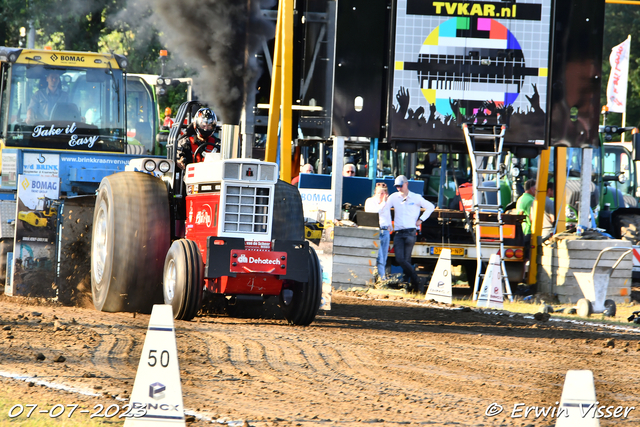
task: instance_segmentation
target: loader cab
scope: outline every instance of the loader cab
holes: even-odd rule
[[[0,47],[0,98],[2,102],[0,109],[0,142],[6,148],[38,148],[109,152],[124,152],[126,123],[123,68],[127,64],[123,56],[76,52],[25,50]],[[56,90],[51,91],[47,78],[58,81]],[[55,97],[48,95],[53,92]]]

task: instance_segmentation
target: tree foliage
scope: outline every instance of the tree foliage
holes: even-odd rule
[[[127,55],[129,61],[128,72],[139,73],[160,73],[159,52],[162,47],[158,31],[151,20],[152,12],[148,7],[141,6],[137,1],[115,0],[0,0],[0,45],[26,47],[26,40],[20,37],[20,26],[28,30],[30,20],[36,29],[35,48],[49,47],[61,50],[111,52]]]
[[[19,46],[20,38],[20,27],[28,27],[27,23],[29,18],[27,1],[22,0],[0,0],[0,44],[8,46]]]

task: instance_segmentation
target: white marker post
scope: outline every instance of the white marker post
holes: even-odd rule
[[[502,272],[501,273],[500,257],[496,254],[492,254],[483,281],[479,297],[477,301],[477,307],[498,308],[502,309],[503,305]]]
[[[144,412],[143,416],[126,418],[124,427],[173,426],[186,426],[185,419],[176,341],[174,325],[173,321],[174,317],[171,305],[154,305],[150,319],[147,333],[142,352],[130,401],[132,414],[139,415]]]
[[[594,380],[592,371],[588,370],[569,370],[566,375],[563,389],[561,397],[560,408],[557,416],[556,427],[599,427],[600,423],[596,413],[598,403],[596,399]]]
[[[428,289],[425,295],[425,300],[434,300],[438,302],[452,304],[452,291],[451,268],[451,249],[442,249],[433,274],[430,281]]]

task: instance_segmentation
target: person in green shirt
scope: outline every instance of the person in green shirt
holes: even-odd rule
[[[524,236],[524,259],[528,260],[530,255],[531,243],[531,233],[532,229],[531,214],[531,210],[535,199],[536,187],[536,183],[535,179],[530,179],[525,182],[525,191],[516,202],[516,213],[526,215],[525,219],[522,223],[522,228]]]
[[[535,179],[530,179],[525,182],[525,191],[520,197],[517,201],[516,206],[516,210],[518,214],[522,214],[526,215],[525,221],[522,224],[523,232],[525,236],[531,234],[531,230],[532,226],[531,221],[531,208],[535,200],[536,184]]]

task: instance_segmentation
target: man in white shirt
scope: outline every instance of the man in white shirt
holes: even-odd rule
[[[394,248],[396,260],[403,270],[405,283],[410,281],[411,286],[410,290],[422,293],[424,288],[419,282],[417,276],[411,263],[411,255],[416,239],[416,231],[419,230],[422,224],[431,214],[434,210],[435,206],[420,195],[409,191],[408,186],[408,179],[403,175],[399,175],[395,180],[394,185],[398,191],[390,195],[382,211],[389,211],[392,207],[394,211]],[[421,209],[425,211],[421,214]]]
[[[388,189],[385,183],[380,182],[376,184],[374,196],[368,198],[365,202],[364,208],[365,212],[379,213],[380,237],[380,244],[377,259],[377,265],[378,277],[382,280],[386,280],[386,264],[390,240],[390,234],[392,226],[390,211],[383,209],[386,203],[388,196]]]

